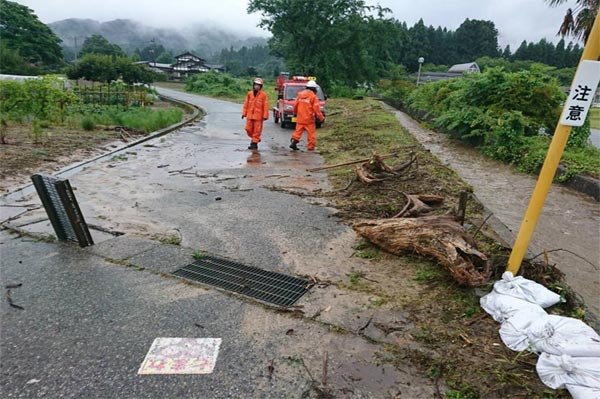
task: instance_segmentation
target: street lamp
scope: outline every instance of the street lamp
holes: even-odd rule
[[[419,65],[417,81],[417,87],[419,84],[420,80],[421,68],[424,61],[424,59],[423,57],[419,57],[418,60]]]

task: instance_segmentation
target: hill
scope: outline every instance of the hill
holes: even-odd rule
[[[48,25],[56,35],[62,39],[62,45],[67,59],[73,59],[75,53],[80,49],[85,38],[95,34],[100,34],[112,43],[119,45],[126,53],[131,54],[138,48],[143,48],[149,45],[152,40],[176,54],[185,50],[191,50],[201,57],[210,60],[222,49],[231,47],[238,48],[245,46],[250,47],[257,44],[265,45],[267,38],[255,37],[248,38],[225,30],[221,28],[204,25],[198,25],[179,29],[150,27],[139,22],[127,19],[120,19],[104,22],[88,19],[80,19],[72,18],[54,22]]]

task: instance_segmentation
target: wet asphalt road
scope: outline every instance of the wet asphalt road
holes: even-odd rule
[[[375,398],[399,397],[424,398],[434,397],[434,385],[411,365],[399,368],[378,364],[377,355],[383,348],[357,335],[332,331],[320,321],[342,326],[351,332],[364,325],[366,317],[377,317],[364,295],[337,295],[335,291],[312,289],[300,302],[315,314],[313,320],[279,313],[252,302],[211,289],[188,284],[157,273],[169,273],[189,262],[192,249],[200,249],[262,268],[292,274],[312,275],[337,280],[366,261],[349,257],[355,234],[334,218],[335,211],[311,199],[278,191],[283,189],[304,193],[329,186],[324,174],[309,174],[305,169],[323,163],[318,153],[291,153],[287,147],[290,133],[267,121],[260,153],[249,152],[240,114],[240,105],[162,89],[164,93],[196,104],[208,111],[204,119],[169,135],[85,169],[70,179],[88,223],[127,233],[114,239],[93,231],[98,245],[86,249],[64,244],[38,242],[0,232],[1,285],[21,283],[21,287],[11,290],[11,299],[25,310],[19,310],[2,301],[0,389],[3,397],[144,398],[283,398],[316,397],[311,378],[320,381],[323,353],[329,353],[329,387],[336,397]],[[137,371],[155,337],[212,337],[224,339],[214,373],[207,375],[175,376],[137,376]],[[182,248],[161,244],[156,240],[170,236],[181,237]],[[22,217],[22,225],[44,214],[40,209]],[[26,226],[33,231],[48,230],[47,221]],[[271,377],[267,371],[271,360],[275,368]],[[312,376],[301,366],[302,359]],[[333,310],[321,312],[326,305]]]

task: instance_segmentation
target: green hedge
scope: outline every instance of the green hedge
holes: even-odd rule
[[[527,71],[507,72],[499,68],[491,68],[482,74],[473,74],[458,78],[421,85],[410,93],[403,102],[411,111],[431,121],[435,127],[460,139],[481,148],[483,152],[494,158],[517,165],[520,169],[528,172],[537,173],[542,164],[549,140],[544,134],[552,133],[561,111],[561,105],[565,98],[556,80],[541,69],[533,68]],[[600,175],[600,167],[597,161],[600,156],[599,149],[588,147],[589,122],[582,127],[573,129],[563,161],[567,168],[595,176]]]

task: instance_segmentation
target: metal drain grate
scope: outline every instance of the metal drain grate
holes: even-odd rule
[[[291,306],[314,284],[310,281],[245,265],[227,260],[213,257],[208,255],[172,273],[176,276],[214,286],[248,296],[266,302],[281,306]]]
[[[81,247],[93,245],[93,240],[89,232],[88,228],[78,204],[72,188],[68,180],[60,179],[50,176],[37,174],[30,177],[34,185],[59,240],[69,240],[78,242]]]

